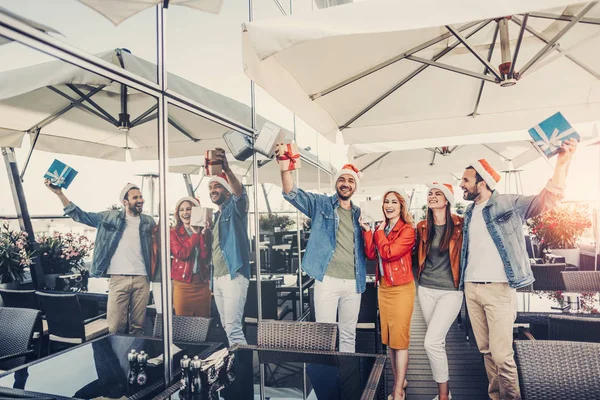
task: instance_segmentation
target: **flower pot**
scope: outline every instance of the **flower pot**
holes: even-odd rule
[[[579,267],[580,261],[580,251],[579,247],[574,249],[548,249],[551,253],[556,255],[565,257],[566,263]]]
[[[44,277],[45,285],[46,289],[54,289],[56,286],[56,278],[60,276],[65,274],[45,274]]]

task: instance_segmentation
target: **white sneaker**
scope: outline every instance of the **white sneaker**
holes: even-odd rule
[[[450,391],[448,397],[450,400],[452,400],[452,396]],[[437,396],[432,400],[439,400],[439,395],[435,395]]]

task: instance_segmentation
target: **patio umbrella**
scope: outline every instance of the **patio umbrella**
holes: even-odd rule
[[[428,0],[404,2],[393,0],[368,0],[305,14],[247,23],[243,32],[243,60],[247,75],[311,126],[332,140],[340,129],[346,144],[447,137],[528,129],[560,109],[571,123],[597,120],[600,110],[600,17],[600,9],[595,2],[577,3],[571,0],[491,1],[469,0]]]
[[[29,19],[25,18],[6,9],[0,6],[0,13],[7,15],[40,31],[47,33],[51,33],[60,34],[60,32],[50,27]],[[0,35],[0,46],[9,43],[13,41]]]
[[[53,61],[46,63],[0,73],[0,128],[11,133],[15,142],[17,132],[29,134],[35,149],[51,152],[120,161],[126,161],[126,152],[130,151],[132,161],[157,159],[157,103],[154,98],[98,75],[61,61]],[[169,107],[169,157],[174,158],[202,154],[205,150],[224,146],[222,136],[228,128],[176,107]],[[251,110],[248,106],[169,73],[169,87],[182,95],[243,124],[250,125]],[[155,65],[131,54],[122,48],[101,53],[96,56],[150,80],[154,79],[156,71]],[[266,120],[257,115],[257,129],[261,128]]]
[[[154,7],[156,5],[163,2],[163,0],[77,0],[81,3],[93,9],[104,16],[116,26],[132,16],[148,8]],[[169,4],[185,6],[200,11],[218,14],[222,6],[223,0],[170,0]]]

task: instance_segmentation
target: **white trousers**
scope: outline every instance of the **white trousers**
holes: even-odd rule
[[[356,280],[351,280],[341,279],[325,276],[322,282],[315,280],[314,298],[316,322],[334,323],[338,320],[339,340],[339,352],[355,353],[356,329],[360,308],[361,298],[361,294],[356,292]]]
[[[213,279],[213,293],[215,301],[220,317],[222,325],[226,333],[229,342],[229,346],[236,344],[246,345],[247,343],[243,330],[243,317],[249,283],[249,279],[238,273],[233,280],[229,274],[219,277]]]
[[[448,332],[462,307],[463,295],[463,291],[455,291],[434,289],[418,286],[418,297],[423,316],[427,325],[427,329],[424,341],[424,346],[429,359],[434,380],[438,383],[443,383],[449,380],[448,360],[445,348],[445,340]]]

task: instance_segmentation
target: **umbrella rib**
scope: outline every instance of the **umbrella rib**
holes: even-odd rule
[[[549,19],[561,21],[571,21],[572,15],[559,15],[547,13],[536,12],[528,14],[532,17],[544,19]],[[600,25],[600,18],[593,18],[585,17],[580,19],[579,23],[586,24]]]
[[[360,170],[363,171],[364,171],[391,153],[390,151],[389,151],[379,156],[374,160],[367,165]]]
[[[43,128],[47,126],[59,118],[63,115],[70,110],[75,107],[73,103],[70,103],[62,109],[47,117],[26,131],[29,132],[34,131],[34,130]],[[83,97],[88,98],[94,95],[103,89],[106,85],[102,85],[95,88]],[[86,99],[82,98],[76,101],[78,102],[82,102]]]
[[[587,5],[578,15],[573,17],[567,25],[558,33],[551,39],[548,42],[537,54],[533,56],[531,60],[519,71],[521,78],[523,75],[530,67],[547,53],[549,49],[553,47],[558,40],[559,40],[585,16],[598,2],[592,2]]]
[[[74,107],[83,109],[104,120],[112,125],[115,125],[107,117],[93,109],[83,104],[77,100],[66,94],[56,88],[52,86],[47,86],[47,88],[67,99],[72,103]]]
[[[475,51],[467,42],[466,38],[462,36],[462,34],[455,29],[448,25],[445,26],[445,27],[474,55],[480,62],[486,66],[489,71],[495,76],[497,80],[501,81],[502,79],[498,71],[496,71],[494,67],[484,58]]]
[[[153,119],[157,117],[155,117],[151,119],[146,119],[145,117],[147,116],[158,108],[158,105],[154,105],[146,111],[141,114],[137,117],[130,123],[130,127],[133,127],[139,124],[142,124],[149,121]],[[142,121],[144,122],[139,122]]]
[[[560,46],[557,46],[553,49],[555,50],[596,78],[600,80],[600,74],[595,71],[573,56],[562,50]],[[541,41],[546,43],[550,41],[544,37],[542,33],[539,32],[530,26],[526,26],[526,30]],[[515,24],[522,26],[522,21],[517,17],[513,15],[512,20]]]
[[[430,65],[435,65],[429,63],[434,62],[442,57],[457,47],[461,43],[457,41],[451,45],[434,55],[431,60],[420,59],[428,62],[423,62],[423,64],[408,75],[397,84],[368,106],[341,126],[339,128],[340,130],[344,130],[382,101],[393,93],[398,89],[425,70]],[[486,20],[466,36],[470,37],[481,30],[491,22],[491,20]],[[408,59],[415,58],[414,56],[407,56]],[[483,79],[488,79],[485,75]]]
[[[91,105],[98,111],[108,118],[113,124],[117,125],[118,121],[109,113],[103,108],[94,101],[92,100],[88,97],[83,101],[86,101]],[[83,98],[84,97],[84,93],[75,86],[76,85],[71,84],[67,84],[67,86],[77,94]]]
[[[337,90],[380,70],[424,49],[440,42],[452,36],[452,33],[446,33],[421,44],[395,57],[374,66],[360,73],[326,89],[320,92],[312,94],[309,97],[313,100],[331,93]],[[482,22],[480,21],[474,21],[459,28],[458,31],[464,31]],[[484,26],[491,21],[488,20],[483,22]]]
[[[515,67],[517,59],[522,42],[523,37],[527,26],[527,22],[530,15],[526,14],[525,15],[522,22],[514,52],[513,58],[508,75],[509,78],[512,79],[514,74]]]
[[[187,137],[194,142],[197,142],[201,140],[196,138],[195,138],[184,128],[179,125],[173,118],[169,117],[168,120],[169,123],[179,131]]]
[[[410,56],[406,59],[424,64],[464,75],[491,82],[496,83],[498,82],[498,80],[490,76],[449,65],[418,57],[414,56]]]
[[[488,51],[488,55],[487,60],[490,61],[492,57],[500,27],[497,22],[494,32],[492,40],[490,47]],[[478,94],[475,105],[473,111],[470,116],[476,117],[478,108],[481,101],[485,82],[486,81],[482,80],[480,86]],[[485,66],[484,73],[486,75],[488,70]]]

